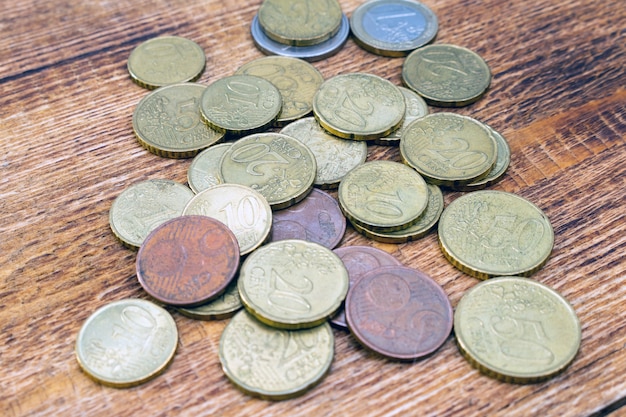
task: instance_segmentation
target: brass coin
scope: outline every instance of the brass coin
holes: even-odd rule
[[[241,303],[237,286],[237,281],[235,278],[228,286],[222,295],[206,304],[195,307],[183,307],[176,309],[182,314],[193,319],[202,320],[219,320],[231,317],[239,310],[243,307]]]
[[[415,119],[423,117],[429,113],[428,107],[425,101],[417,94],[411,90],[403,87],[398,87],[405,99],[406,108],[404,121],[400,127],[389,135],[375,140],[374,143],[381,145],[396,145],[400,142],[402,134],[407,126]]]
[[[139,299],[123,299],[108,304],[95,311],[83,324],[78,334],[75,349],[77,361],[85,373],[96,381],[108,386],[123,388],[138,385],[152,379],[164,371],[174,357],[178,342],[178,334],[175,322],[167,311],[151,302]]]
[[[133,129],[140,144],[154,154],[165,157],[174,158],[185,158],[194,156],[202,149],[222,140],[224,134],[216,131],[202,122],[199,113],[199,101],[206,87],[202,85],[193,83],[182,83],[161,87],[151,92],[139,102],[133,114]]]
[[[307,147],[297,140],[291,137],[277,133],[260,133],[247,136],[238,140],[226,151],[221,160],[220,171],[222,177],[226,183],[235,183],[248,186],[255,190],[265,197],[273,210],[277,210],[288,207],[302,200],[312,188],[316,173],[316,163],[314,155]]]
[[[214,145],[200,152],[192,161],[188,169],[187,176],[189,186],[195,194],[219,184],[223,183],[220,172],[220,164],[221,158],[225,152],[231,145],[231,143],[221,143],[223,144]]]
[[[490,85],[491,77],[489,68],[485,61],[476,53],[466,48],[454,45],[444,44],[432,44],[415,50],[405,59],[402,69],[402,77],[404,84],[422,96],[428,104],[445,107],[458,107],[470,104],[482,97]]]
[[[191,199],[183,211],[183,215],[199,215],[212,217],[224,223],[234,234],[237,239],[242,256],[252,252],[268,239],[272,223],[272,210],[264,197],[249,187],[237,184],[220,184],[199,193]]]
[[[126,246],[133,249],[139,248],[148,234],[162,223],[181,215],[186,204],[195,195],[188,187],[173,181],[162,179],[151,179],[134,184],[127,188],[114,200],[109,213],[109,222],[114,235]]]
[[[313,97],[324,80],[320,72],[309,63],[301,59],[282,56],[269,56],[254,60],[242,66],[236,71],[235,75],[251,75],[260,77],[269,81],[277,87],[282,97],[282,108],[276,123],[282,125],[305,116],[312,112],[312,105]]]
[[[257,320],[244,310],[236,314],[224,329],[220,340],[219,357],[224,373],[235,386],[246,394],[268,400],[282,400],[296,397],[303,394],[321,381],[330,369],[334,354],[334,338],[332,330],[327,323],[306,330],[282,330],[267,326]]]
[[[206,88],[200,99],[200,113],[203,121],[216,130],[234,135],[246,134],[260,131],[268,127],[277,119],[282,107],[282,98],[278,89],[270,82],[263,78],[250,75],[233,75],[216,80]]]
[[[313,101],[313,109],[314,115],[322,127],[333,135],[348,139],[363,140],[374,140],[389,134],[402,125],[404,118],[406,106],[404,97],[398,88],[387,80],[372,74],[360,73],[349,73],[335,76],[325,81],[320,87]]]
[[[451,263],[462,271],[480,279],[485,279],[496,276],[520,275],[529,276],[544,265],[551,253],[554,241],[553,229],[548,218],[537,206],[517,195],[501,191],[483,190],[463,195],[451,203],[443,212],[439,221],[438,233],[440,246],[444,255]]]
[[[424,179],[414,170],[400,163],[380,160],[367,162],[349,172],[340,184],[338,194],[340,205],[347,218],[353,223],[359,224],[371,230],[389,231],[398,230],[405,228],[415,223],[426,208],[428,201],[428,190]]]
[[[131,79],[139,85],[148,89],[153,89],[171,84],[196,81],[205,70],[206,58],[204,52],[198,44],[185,38],[174,36],[163,36],[153,38],[138,45],[130,54],[127,66]]]
[[[430,183],[454,188],[462,185],[480,180],[486,176],[494,165],[497,157],[497,144],[486,125],[472,118],[452,113],[441,112],[427,115],[414,121],[404,130],[400,144],[400,149],[403,161],[416,170]]]
[[[559,293],[545,285],[531,279],[519,277],[498,277],[478,284],[465,293],[457,306],[454,318],[454,328],[459,350],[472,365],[487,375],[507,382],[520,383],[532,383],[546,380],[564,371],[574,359],[579,349],[581,341],[581,330],[578,318],[573,308]]]
[[[298,329],[314,327],[323,323],[339,308],[347,293],[349,282],[348,274],[341,259],[329,249],[316,243],[293,239],[269,243],[250,254],[241,267],[238,284],[240,296],[244,306],[257,320],[274,327],[286,329]]]
[[[367,142],[346,140],[329,134],[321,128],[314,118],[310,117],[293,122],[283,128],[280,133],[290,136],[305,144],[314,154],[317,164],[317,171],[314,184],[322,188],[336,188],[341,180],[349,171],[365,162],[367,155]]]

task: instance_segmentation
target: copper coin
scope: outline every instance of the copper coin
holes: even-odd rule
[[[383,266],[399,266],[403,264],[393,256],[383,250],[368,246],[348,246],[344,247],[336,248],[333,252],[341,258],[349,274],[349,284],[350,288],[355,285],[358,281],[365,273]],[[344,307],[342,306],[334,316],[329,320],[332,324],[341,328],[347,328]]]
[[[228,227],[218,220],[205,216],[181,216],[164,223],[149,234],[140,248],[137,255],[136,267],[138,280],[147,293],[157,300],[167,304],[178,306],[196,306],[207,302],[217,297],[223,292],[234,277],[239,267],[240,255],[238,242]]]
[[[403,266],[390,266],[378,268],[367,273],[350,289],[345,302],[346,318],[351,333],[362,345],[379,354],[392,359],[403,360],[414,360],[433,353],[445,342],[451,331],[453,322],[453,311],[447,295],[435,281],[420,271]]]
[[[318,243],[332,250],[341,240],[346,230],[346,220],[336,200],[329,194],[318,189],[312,189],[308,196],[297,204],[286,209],[273,212],[272,242],[290,239],[298,239]]]

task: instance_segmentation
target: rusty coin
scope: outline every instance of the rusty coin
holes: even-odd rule
[[[388,266],[375,269],[365,274],[351,289],[345,301],[346,320],[351,333],[363,346],[385,357],[398,360],[414,360],[431,354],[443,344],[451,332],[453,320],[453,311],[447,295],[435,281],[420,271],[403,266]]]
[[[164,223],[149,234],[137,254],[136,268],[138,280],[147,293],[157,300],[167,304],[178,306],[196,306],[207,302],[217,297],[223,292],[234,277],[239,267],[240,255],[238,242],[231,230],[220,221],[206,216],[181,216]]]

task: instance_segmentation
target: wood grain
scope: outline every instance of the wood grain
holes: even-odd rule
[[[258,415],[323,416],[327,415],[548,416],[626,415],[626,335],[625,234],[626,148],[625,28],[626,9],[620,0],[597,2],[591,0],[506,2],[499,0],[446,0],[425,2],[438,15],[440,30],[436,42],[457,44],[477,51],[489,64],[494,77],[488,94],[473,105],[453,111],[487,122],[507,138],[513,154],[506,178],[492,188],[520,194],[544,210],[555,228],[555,247],[549,262],[532,277],[556,289],[572,303],[581,321],[583,339],[578,357],[564,373],[544,383],[525,385],[504,384],[477,373],[460,355],[451,336],[437,353],[413,364],[395,363],[367,354],[347,332],[336,331],[336,356],[330,373],[321,384],[300,398],[274,403],[251,398],[235,390],[222,373],[216,353],[225,321],[199,322],[173,312],[181,336],[176,359],[163,375],[139,387],[121,390],[95,384],[80,371],[73,352],[77,332],[86,318],[99,306],[126,297],[148,298],[136,280],[134,269],[135,253],[121,246],[109,231],[108,214],[113,199],[132,183],[149,178],[166,178],[184,183],[190,160],[168,160],[152,155],[139,146],[131,130],[131,113],[146,91],[131,82],[125,66],[129,53],[138,43],[158,35],[178,35],[194,40],[207,51],[207,68],[199,82],[206,84],[233,73],[240,65],[263,55],[253,46],[248,27],[261,2],[202,0],[195,2],[152,0],[105,2],[5,2],[0,28],[0,220],[0,329],[3,341],[0,350],[0,414],[4,416],[49,415]],[[383,248],[407,265],[424,270],[443,286],[454,307],[476,280],[454,269],[440,254],[435,232],[419,241],[401,245],[381,244],[366,239],[349,228],[341,245],[364,244]],[[314,64],[325,77],[356,71],[374,73],[400,85],[403,58],[384,58],[365,52],[350,40],[338,54]],[[399,160],[398,148],[370,147],[369,159]],[[356,0],[339,1],[348,16],[361,3]],[[447,204],[459,194],[446,193]]]

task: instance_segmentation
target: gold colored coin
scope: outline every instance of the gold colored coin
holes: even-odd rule
[[[222,140],[224,134],[217,131],[204,124],[200,118],[199,111],[199,101],[206,87],[202,85],[193,83],[181,83],[161,87],[151,92],[139,102],[133,114],[133,129],[140,144],[151,152],[162,157],[177,158],[185,158],[194,156],[202,149]]]
[[[406,127],[400,143],[400,149],[403,161],[416,170],[430,183],[454,188],[464,184],[477,181],[487,176],[497,159],[497,144],[486,125],[472,118],[452,113],[441,112],[428,115],[415,120]]]
[[[520,383],[532,383],[545,380],[565,370],[574,359],[579,349],[581,341],[581,330],[578,318],[573,308],[559,293],[547,286],[531,279],[519,277],[498,277],[478,284],[469,290],[462,298],[457,307],[454,317],[454,330],[460,352],[475,367],[487,375],[507,382]]]
[[[400,127],[389,135],[375,140],[374,143],[381,145],[396,145],[400,142],[401,136],[407,126],[415,119],[423,117],[429,113],[428,107],[425,101],[417,94],[411,90],[403,87],[398,87],[405,99],[406,108],[404,121]]]
[[[204,71],[206,63],[206,58],[201,47],[193,41],[181,37],[171,36],[163,36],[154,38],[140,44],[130,54],[127,66],[132,80],[144,88],[153,89],[171,84],[196,81]]]
[[[342,17],[341,6],[337,0],[264,0],[259,10],[258,15],[259,22],[265,34],[271,39],[282,44],[294,46],[307,46],[319,44],[335,35],[339,30]]]
[[[178,334],[175,322],[166,310],[148,301],[137,299],[126,299],[113,302],[98,309],[85,321],[78,334],[75,349],[77,361],[85,373],[93,379],[105,385],[120,388],[135,386],[152,379],[164,371],[174,357],[178,341]]]
[[[429,104],[444,107],[460,107],[473,103],[483,96],[490,84],[491,74],[488,65],[478,54],[466,48],[454,45],[444,44],[432,44],[415,50],[405,59],[402,70],[402,77],[404,84],[422,96]]]
[[[397,87],[387,80],[372,74],[360,73],[352,73],[335,76],[325,81],[320,87],[313,101],[313,107],[314,115],[322,127],[333,135],[348,139],[363,140],[375,140],[388,135],[401,126],[404,119],[406,106],[404,96]]]
[[[247,394],[269,400],[282,400],[296,397],[303,394],[321,381],[330,369],[334,355],[334,336],[328,322],[313,328],[302,330],[283,330],[270,327],[261,323],[244,310],[236,314],[224,329],[220,340],[219,357],[224,373],[237,388]]]
[[[187,176],[189,186],[195,194],[224,182],[219,171],[221,158],[225,152],[231,145],[231,143],[221,143],[223,144],[214,145],[200,152],[192,161],[188,169]]]
[[[443,212],[439,221],[438,235],[441,249],[445,257],[460,270],[479,279],[485,279],[497,276],[508,276],[513,275],[530,276],[544,265],[551,253],[554,241],[554,232],[549,220],[539,208],[525,199],[514,194],[500,191],[483,190],[466,194],[453,201]]]
[[[341,180],[349,171],[365,162],[367,155],[367,142],[346,140],[329,134],[321,128],[314,118],[310,117],[293,122],[283,128],[280,133],[290,136],[305,144],[314,154],[317,164],[317,171],[314,184],[322,188],[336,188]]]
[[[286,329],[300,329],[318,326],[328,319],[341,305],[347,293],[349,282],[348,273],[341,259],[329,249],[319,244],[302,240],[291,239],[269,243],[250,254],[241,267],[238,284],[240,296],[244,306],[257,320],[274,327]]]
[[[176,309],[182,314],[188,317],[199,320],[219,320],[231,317],[239,310],[243,307],[241,303],[237,286],[237,280],[235,279],[229,284],[224,293],[214,300],[206,304],[195,307],[183,307]]]
[[[272,211],[267,201],[261,194],[249,187],[237,184],[220,184],[205,190],[195,195],[184,208],[183,215],[201,215],[214,218],[225,224],[233,233],[237,239],[240,249],[240,254],[245,255],[256,249],[268,239],[272,223]]]
[[[324,80],[321,74],[316,68],[306,61],[296,58],[281,56],[269,56],[257,59],[245,64],[236,71],[235,75],[252,75],[266,79],[276,86],[282,95],[282,108],[276,123],[282,125],[308,115],[312,110],[313,97]]]
[[[384,231],[384,232],[398,230],[408,227],[417,222],[420,216],[425,210],[428,203],[428,190],[424,179],[414,170],[400,163],[380,160],[367,162],[349,172],[340,183],[338,194],[339,201],[343,212],[350,221],[371,230]]]

